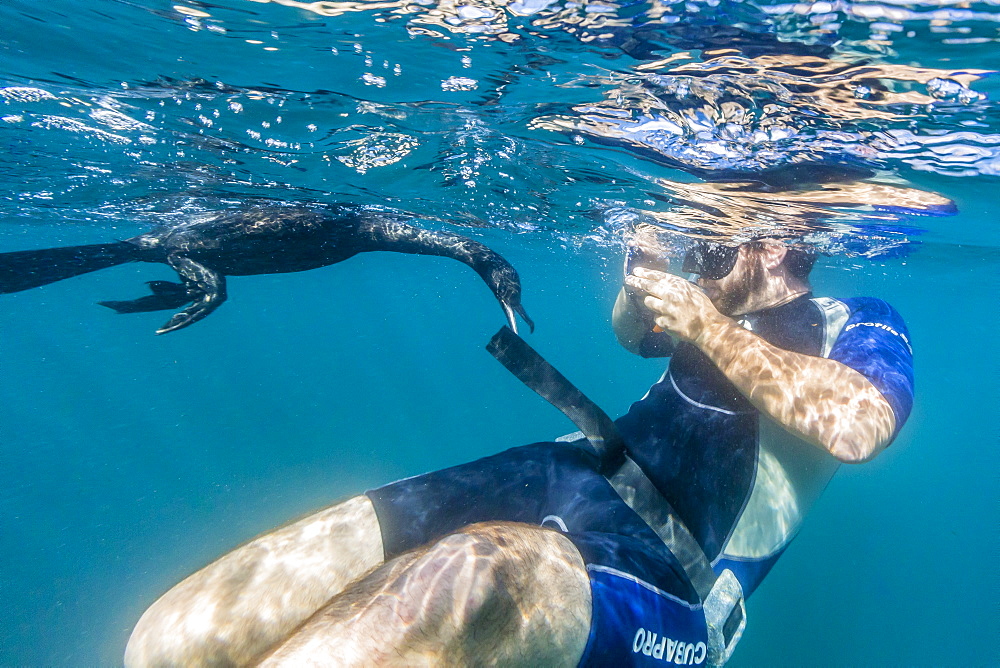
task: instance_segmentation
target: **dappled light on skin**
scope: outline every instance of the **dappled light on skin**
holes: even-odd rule
[[[794,435],[829,452],[842,462],[863,462],[873,457],[889,442],[895,427],[895,416],[887,400],[862,374],[836,361],[785,350],[772,345],[739,324],[733,317],[785,303],[807,292],[807,286],[780,273],[784,251],[779,244],[768,244],[765,254],[757,256],[741,245],[735,268],[721,280],[699,280],[702,290],[684,279],[660,271],[638,268],[625,280],[628,286],[646,293],[643,303],[653,314],[656,325],[699,347],[757,409],[769,416]],[[746,300],[738,304],[730,301],[733,294],[743,294]],[[744,289],[752,280],[755,284],[751,292]]]
[[[516,523],[475,524],[431,546],[405,554],[382,567],[338,597],[304,624],[291,638],[263,659],[261,666],[341,665],[350,666],[544,665],[549,666],[574,666],[582,654],[590,626],[590,588],[585,566],[574,545],[558,532]]]
[[[288,634],[349,583],[382,562],[381,536],[371,503],[366,497],[356,497],[251,541],[181,582],[154,603],[140,619],[129,641],[124,659],[126,666],[247,664]]]
[[[759,409],[772,416],[796,435],[827,450],[841,461],[854,463],[868,460],[880,451],[889,440],[895,425],[895,419],[889,404],[873,385],[859,373],[835,361],[775,349],[734,322],[719,322],[706,329],[694,344],[707,353],[740,391]]]

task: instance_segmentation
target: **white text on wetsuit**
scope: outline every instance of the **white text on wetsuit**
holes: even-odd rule
[[[659,637],[657,633],[639,627],[636,633],[633,644],[633,652],[678,665],[695,665],[702,664],[706,658],[707,648],[705,642],[689,643],[672,639],[665,636]]]
[[[862,326],[878,328],[898,337],[902,340],[912,354],[912,348],[907,337],[886,324],[874,322],[858,322],[847,326],[844,330],[846,332]]]

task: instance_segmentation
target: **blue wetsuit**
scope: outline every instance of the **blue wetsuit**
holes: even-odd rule
[[[591,632],[581,665],[702,665],[706,657],[706,628],[699,598],[674,555],[594,468],[594,459],[574,444],[550,442],[519,447],[474,462],[400,481],[368,492],[379,518],[387,560],[471,524],[486,521],[515,521],[562,530],[579,549],[590,575],[593,603]],[[821,449],[798,440],[756,411],[704,354],[688,343],[669,351],[665,336],[650,333],[641,346],[644,356],[673,355],[662,378],[616,422],[630,455],[679,514],[717,571],[732,569],[748,596],[779,557],[837,467],[837,460]],[[783,305],[745,316],[740,323],[774,345],[792,351],[834,359],[862,373],[884,395],[894,410],[897,432],[911,411],[913,386],[912,353],[903,321],[889,305],[878,299],[811,299],[805,296]]]

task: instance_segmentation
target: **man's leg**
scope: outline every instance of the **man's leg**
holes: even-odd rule
[[[361,495],[254,539],[189,577],[162,596],[142,616],[131,635],[125,655],[126,666],[246,664],[277,643],[353,581],[383,562],[383,548],[378,520],[368,498]]]
[[[487,665],[576,666],[586,648],[591,618],[590,584],[585,564],[573,543],[561,533],[524,524],[484,522],[445,537],[431,546],[402,555],[348,588],[262,661],[261,666],[406,666]]]

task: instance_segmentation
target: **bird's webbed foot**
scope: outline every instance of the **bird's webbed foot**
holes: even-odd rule
[[[226,300],[226,283],[223,275],[189,258],[179,255],[170,255],[167,262],[177,271],[183,281],[185,290],[189,297],[186,301],[194,300],[188,307],[172,316],[156,333],[165,334],[188,326],[207,316]]]
[[[179,308],[185,304],[191,302],[198,294],[190,292],[187,285],[168,281],[150,281],[146,282],[153,294],[132,300],[120,301],[105,301],[97,302],[101,305],[112,309],[119,313],[136,313]]]

